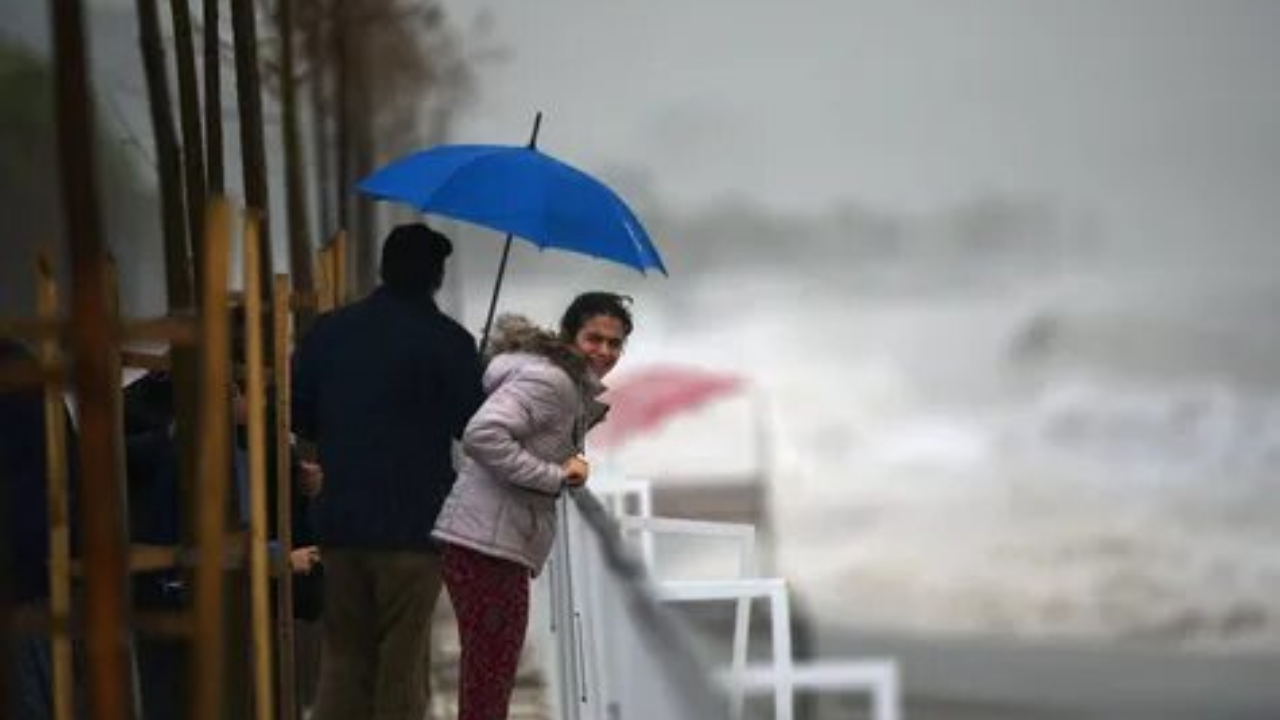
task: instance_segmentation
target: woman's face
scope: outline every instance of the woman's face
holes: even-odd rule
[[[621,355],[626,341],[625,328],[621,320],[609,315],[597,315],[588,319],[578,331],[574,339],[574,347],[585,356],[591,369],[599,378],[603,378],[613,369]]]

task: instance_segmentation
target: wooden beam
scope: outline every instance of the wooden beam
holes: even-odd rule
[[[273,339],[273,386],[275,390],[274,432],[276,465],[274,469],[276,479],[277,539],[284,565],[278,581],[276,610],[277,626],[279,704],[281,720],[297,720],[296,692],[296,674],[292,574],[289,560],[293,547],[292,525],[293,485],[290,434],[289,320],[290,316],[290,288],[288,275],[278,274],[274,278],[272,299]]]
[[[317,297],[317,310],[322,313],[332,310],[335,306],[334,295],[334,277],[335,271],[333,263],[333,247],[331,243],[321,247],[316,256],[318,268]]]
[[[67,380],[65,362],[60,362],[48,367],[38,361],[22,360],[0,361],[0,391],[10,391],[39,388],[50,383],[61,384]]]
[[[194,634],[194,622],[189,611],[177,611],[151,610],[136,612],[133,616],[133,626],[139,634],[155,637],[183,639],[190,639]]]
[[[131,350],[121,350],[121,362],[124,367],[154,371],[166,372],[171,370],[172,366],[171,356],[167,354],[157,354]]]
[[[172,344],[193,345],[198,341],[198,320],[194,315],[185,314],[181,315],[168,315],[125,322],[122,329],[122,340],[132,342],[167,342]]]
[[[53,0],[51,12],[59,161],[63,223],[71,264],[71,345],[74,357],[74,386],[78,398],[79,438],[78,442],[80,506],[89,510],[83,514],[83,540],[87,571],[85,582],[86,658],[86,692],[89,714],[97,720],[128,720],[134,717],[130,636],[126,627],[128,590],[124,568],[125,523],[124,518],[123,466],[117,410],[113,396],[119,393],[116,327],[118,319],[110,315],[106,256],[96,184],[95,145],[99,136],[92,118],[87,67],[88,45],[84,30],[84,15],[81,0]]]
[[[41,318],[10,318],[0,319],[0,337],[27,340],[41,340],[65,337],[66,331],[65,325],[59,319]]]
[[[262,271],[259,260],[259,236],[261,217],[252,207],[246,212],[242,250],[244,265],[243,281],[246,288],[244,317],[247,415],[250,511],[250,575],[255,714],[256,720],[271,720],[275,710],[270,576],[268,564],[268,513],[266,469],[266,419],[265,378],[263,368],[263,297],[252,290],[262,286]]]
[[[182,566],[184,557],[182,548],[178,546],[143,544],[131,544],[128,549],[128,554],[127,566],[130,573],[146,573],[174,569]],[[82,576],[84,572],[83,563],[79,560],[73,560],[70,564],[70,571],[73,576]]]
[[[340,229],[335,234],[332,240],[333,250],[333,284],[332,288],[333,298],[333,307],[340,307],[348,301],[348,262],[347,258],[348,252],[348,237],[345,229]]]
[[[66,621],[55,620],[45,605],[23,605],[15,608],[12,617],[12,629],[20,634],[57,636],[64,635],[70,638],[83,638],[85,634],[84,623],[77,618]],[[181,638],[190,637],[192,624],[189,613],[182,611],[171,611],[155,610],[135,612],[130,618],[132,627],[140,634],[162,637]]]
[[[202,260],[200,343],[202,353],[199,376],[199,410],[197,423],[201,449],[197,458],[196,490],[201,500],[196,506],[197,565],[193,585],[194,642],[192,654],[188,718],[195,720],[221,720],[226,675],[223,595],[225,582],[222,556],[226,535],[227,488],[231,474],[230,416],[228,407],[230,380],[230,333],[227,306],[227,290],[232,209],[226,198],[215,198],[208,204]]]
[[[196,568],[202,560],[198,550],[177,545],[164,545],[144,543],[135,543],[128,546],[128,570],[133,573],[143,573],[184,568]],[[248,538],[246,532],[227,532],[221,554],[223,570],[236,570],[245,567]],[[83,575],[84,568],[81,561],[73,559],[70,564],[71,571],[74,576]],[[278,571],[273,567],[273,572]]]
[[[43,384],[47,507],[49,542],[48,576],[50,593],[49,605],[53,623],[69,624],[71,616],[70,539],[67,458],[66,414],[61,383],[49,382]],[[74,676],[73,672],[71,638],[68,632],[53,632],[51,639],[53,679],[52,689],[55,720],[71,720],[74,712],[73,699]],[[49,257],[42,252],[37,261],[37,313],[42,320],[56,322],[59,313],[57,285]],[[40,344],[38,356],[44,366],[55,366],[61,362],[61,344],[56,337],[45,337]]]
[[[317,291],[312,291],[296,290],[288,300],[288,308],[293,311],[315,311],[319,306],[319,295]]]

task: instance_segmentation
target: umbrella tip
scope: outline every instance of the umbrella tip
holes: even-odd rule
[[[543,114],[541,110],[536,112],[533,128],[528,145],[530,149],[537,149],[537,141],[542,121]]]

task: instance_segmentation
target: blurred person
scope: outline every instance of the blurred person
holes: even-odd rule
[[[512,315],[500,319],[484,381],[489,397],[468,425],[463,437],[464,456],[458,482],[441,512],[433,535],[445,544],[442,553],[444,580],[457,615],[461,646],[458,720],[499,720],[506,718],[528,622],[530,574],[538,574],[548,557],[556,530],[556,502],[564,488],[585,485],[591,470],[581,454],[587,430],[602,419],[607,409],[597,398],[605,390],[601,382],[617,362],[633,326],[627,299],[607,292],[581,294],[563,314],[559,336]]]
[[[180,493],[173,377],[165,371],[150,371],[124,388],[124,419],[130,540],[137,543],[171,546],[181,544],[184,509]],[[319,617],[321,572],[309,520],[311,489],[319,486],[318,469],[295,460],[291,472],[294,484],[292,526],[295,545],[289,559],[295,586],[293,605],[295,619],[314,622]],[[142,635],[136,641],[140,696],[144,718],[159,720],[182,717],[185,676],[183,671],[185,654],[183,643],[167,638]],[[131,579],[134,604],[142,610],[177,610],[187,607],[190,601],[188,578],[177,568],[133,574]],[[246,524],[248,504],[245,405],[239,387],[231,386],[233,416],[237,429],[233,468],[236,505],[241,509],[240,522]],[[277,492],[269,488],[269,535],[275,536]],[[268,470],[274,470],[274,458],[268,457]],[[274,445],[268,444],[269,455],[274,455]],[[273,553],[278,554],[278,543],[273,543]]]
[[[318,463],[301,458],[295,448],[291,446],[289,467],[292,480],[290,523],[292,546],[287,560],[293,575],[293,606],[295,619],[307,622],[318,620],[322,606],[323,567],[314,529],[314,502],[323,484],[323,472]],[[238,502],[241,521],[247,526],[249,522],[250,494],[248,479],[248,402],[243,390],[238,384],[233,387],[232,412],[236,428],[235,465]],[[273,481],[268,480],[267,495],[267,520],[270,538],[278,538],[278,493]],[[273,428],[275,420],[274,386],[268,386],[265,407],[264,427]],[[276,464],[276,445],[269,441],[266,446],[265,466],[268,479],[274,476]],[[279,541],[273,539],[270,544],[271,556],[279,556],[282,550]],[[243,324],[243,314],[236,315],[236,325]],[[244,357],[238,349],[236,357]]]
[[[0,488],[5,493],[3,530],[7,533],[6,544],[13,553],[6,564],[13,576],[2,578],[5,603],[15,607],[44,605],[49,599],[49,534],[47,492],[47,466],[43,392],[38,388],[0,391]],[[14,632],[10,637],[9,655],[4,658],[7,688],[4,711],[8,717],[26,720],[43,720],[53,718],[52,654],[48,637]],[[70,522],[74,532],[76,514],[74,500],[75,457],[73,427],[64,410],[67,439]],[[33,360],[34,356],[23,344],[0,337],[0,362]]]
[[[153,370],[126,386],[123,392],[127,497],[130,542],[170,546],[181,543],[182,506],[179,484],[179,464],[175,436],[174,385],[171,374]],[[135,646],[141,714],[149,720],[175,720],[181,716],[186,677],[183,671],[185,654],[183,643],[174,639],[142,634],[137,637]],[[189,604],[188,583],[183,573],[176,568],[132,574],[130,578],[134,606],[140,610],[178,610]]]
[[[441,588],[440,561],[430,534],[437,514],[455,479],[451,447],[483,400],[480,365],[473,336],[438,309],[435,301],[452,247],[448,238],[420,223],[394,228],[383,244],[380,269],[382,285],[366,298],[322,316],[302,340],[294,356],[293,427],[299,437],[315,443],[324,478],[316,509],[317,532],[325,569],[321,674],[315,706],[315,720],[422,720],[430,703],[423,659],[428,655],[431,617]]]

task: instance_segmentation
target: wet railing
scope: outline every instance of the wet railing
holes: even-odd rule
[[[562,720],[628,720],[634,718],[677,720],[713,720],[726,717],[725,705],[709,670],[699,663],[677,619],[656,602],[646,585],[644,565],[624,545],[616,524],[599,500],[587,491],[566,492],[558,502],[560,527],[549,563],[535,585],[531,634],[540,654],[554,716]]]
[[[766,695],[771,699],[774,720],[793,720],[796,693],[867,695],[872,720],[901,720],[901,687],[896,660],[853,658],[797,663],[792,656],[790,596],[786,580],[758,576],[755,558],[755,530],[749,525],[651,517],[648,482],[630,481],[593,483],[594,491],[568,491],[558,502],[559,528],[549,563],[535,585],[531,636],[542,664],[552,716],[560,720],[715,720],[742,720],[747,697]],[[737,557],[729,577],[704,580],[663,580],[654,548],[657,536],[693,541],[709,538],[733,545]],[[728,604],[734,611],[730,658],[726,668],[710,668],[703,662],[706,648],[694,647],[695,635],[671,606],[715,602]],[[754,601],[763,601],[769,609],[769,663],[749,665],[750,613]]]

